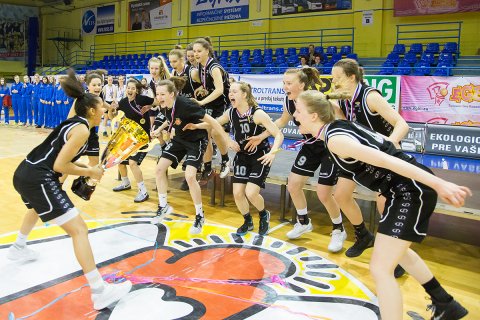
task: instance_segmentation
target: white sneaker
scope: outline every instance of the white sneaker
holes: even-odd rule
[[[299,238],[302,234],[313,231],[313,227],[310,219],[309,218],[309,223],[306,225],[304,225],[297,221],[297,223],[295,224],[293,229],[286,234],[289,239],[295,239]]]
[[[37,259],[38,257],[38,253],[32,250],[25,245],[24,247],[19,247],[18,245],[14,244],[8,248],[7,258],[13,261],[20,262],[32,261]]]
[[[347,237],[346,230],[340,231],[340,229],[334,229],[331,234],[331,239],[328,248],[329,251],[335,253],[341,251],[343,247],[344,241],[345,241]]]
[[[205,221],[205,219],[199,215],[196,215],[194,224],[191,226],[190,230],[190,234],[194,234],[192,235],[198,234],[202,232],[203,225]]]
[[[221,164],[221,168],[220,170],[219,177],[223,179],[224,178],[230,173],[230,162],[228,161],[223,161]]]
[[[164,207],[160,207],[160,204],[158,207],[156,214],[157,215],[153,218],[152,219],[150,223],[153,224],[158,224],[162,221],[165,216],[170,214],[173,212],[173,208],[168,204]]]
[[[147,193],[143,193],[139,190],[135,198],[134,197],[134,202],[136,203],[140,203],[145,201],[149,199],[149,194]]]
[[[92,293],[91,297],[95,310],[100,310],[105,308],[118,301],[122,298],[127,294],[128,294],[132,287],[132,283],[128,280],[121,283],[115,284],[105,283],[105,288],[101,293],[97,294]]]

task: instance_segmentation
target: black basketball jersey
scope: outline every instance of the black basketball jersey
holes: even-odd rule
[[[75,116],[65,120],[51,132],[45,140],[28,154],[25,160],[27,163],[31,164],[40,169],[45,169],[49,171],[53,171],[54,163],[60,151],[67,141],[67,136],[70,130],[79,125],[84,125],[89,127],[88,122],[84,117]],[[83,153],[87,146],[87,140],[72,160],[74,163]],[[61,174],[57,172],[57,176],[61,176]]]
[[[292,116],[293,120],[292,120],[296,126],[299,126],[300,124],[293,116],[293,115],[296,110],[296,104],[295,100],[289,100],[287,95],[286,97],[285,95],[284,109]],[[313,136],[309,134],[302,134],[304,139],[309,141],[312,140]],[[317,140],[318,143],[324,143],[320,140]]]
[[[185,87],[178,93],[188,98],[190,98],[194,97],[194,93],[195,89],[196,89],[202,85],[198,83],[193,81],[191,73],[194,69],[191,65],[185,64],[183,71],[179,73],[175,70],[173,70],[173,76],[184,77],[186,78],[186,82]]]
[[[165,76],[163,77],[159,77],[161,78],[157,81],[154,80],[153,77],[151,79],[148,85],[151,90],[153,93],[153,97],[155,97],[156,93],[156,85],[162,80],[164,80],[168,78]]]
[[[337,120],[332,123],[325,126],[325,142],[328,150],[328,140],[332,137],[338,135],[346,135],[364,145],[383,152],[411,163],[415,162],[414,158],[396,149],[393,143],[384,139],[383,136],[361,124],[344,120]],[[343,159],[337,155],[329,151],[331,156],[342,172],[359,184],[373,191],[381,192],[382,193],[390,189],[392,180],[398,181],[399,175],[387,169],[371,165],[351,158]]]
[[[372,91],[376,91],[381,95],[380,91],[363,83],[359,83],[357,87],[355,99],[353,103],[348,100],[338,100],[341,109],[347,119],[348,120],[359,123],[369,128],[386,136],[390,136],[393,131],[393,126],[380,115],[380,114],[372,112],[368,107],[367,100],[367,95]]]
[[[230,104],[228,96],[230,86],[228,73],[224,69],[215,59],[209,58],[205,66],[199,65],[199,74],[201,82],[204,87],[208,92],[209,95],[215,90],[214,81],[212,74],[213,69],[217,67],[221,70],[222,75],[223,87],[224,87],[223,94],[203,107],[208,108],[224,108]]]
[[[257,147],[252,153],[248,153],[244,148],[247,142],[248,142],[247,138],[258,135],[265,131],[265,128],[256,124],[253,119],[254,113],[261,109],[257,106],[253,106],[249,108],[246,114],[240,115],[236,108],[231,107],[228,111],[230,120],[230,127],[232,128],[235,141],[239,144],[242,153],[252,154],[258,151],[267,149],[271,148],[269,144],[268,139],[264,139]]]

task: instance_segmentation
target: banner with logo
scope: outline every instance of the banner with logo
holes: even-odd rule
[[[454,126],[428,124],[426,128],[426,137],[424,149],[425,154],[436,154],[462,157],[469,158],[480,158],[480,129],[472,127]]]
[[[248,19],[249,17],[249,0],[223,0],[225,1],[217,0],[191,0],[191,24],[196,24],[231,20]]]
[[[308,0],[304,1],[286,0],[273,0],[272,6],[273,10],[273,16],[292,14],[302,13],[323,11],[342,10],[347,10],[352,8],[352,0]]]
[[[480,77],[444,77],[414,76],[402,76],[401,81],[401,99],[402,103],[401,110],[401,114],[407,121],[428,123],[447,124],[469,126],[480,126]]]
[[[239,80],[247,82],[252,86],[252,93],[263,110],[270,113],[281,113],[283,109],[283,105],[285,97],[285,93],[282,87],[283,79],[283,75],[257,75],[243,74],[238,76]],[[400,103],[399,99],[400,95],[400,76],[379,76],[375,75],[369,76],[365,76],[365,81],[370,85],[376,88],[380,91],[395,111],[398,111]],[[331,75],[321,75],[321,79],[323,83],[322,93],[323,92],[327,94],[331,92]]]
[[[106,6],[84,9],[82,17],[81,30],[82,28],[82,35],[92,35],[99,34],[114,33],[115,17],[115,5],[110,5]]]
[[[29,17],[38,17],[38,8],[5,4],[0,4],[0,60],[15,61],[24,61],[26,57],[28,30],[27,26]]]
[[[141,30],[158,29],[170,28],[172,24],[172,0],[160,0],[150,1],[142,0],[140,1],[134,1],[129,3],[128,22],[128,30],[131,31]]]
[[[442,1],[420,0],[394,0],[394,16],[409,16],[422,15],[439,14],[474,11],[480,11],[480,4],[478,0],[456,0]]]

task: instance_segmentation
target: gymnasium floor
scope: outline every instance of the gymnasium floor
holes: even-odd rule
[[[331,254],[326,249],[329,239],[330,225],[325,214],[312,204],[314,231],[295,241],[288,241],[285,233],[291,229],[290,225],[279,221],[279,188],[270,185],[264,192],[267,207],[272,212],[271,233],[263,238],[253,232],[242,238],[235,235],[234,231],[243,222],[230,194],[224,207],[208,205],[208,191],[204,191],[204,205],[207,222],[201,235],[191,236],[188,232],[194,214],[189,194],[179,189],[181,179],[172,179],[168,200],[175,210],[159,227],[148,223],[157,207],[157,197],[153,190],[155,159],[147,158],[142,165],[146,183],[151,199],[141,204],[132,203],[137,189],[115,194],[110,189],[117,184],[115,168],[108,170],[90,201],[86,202],[74,195],[70,197],[80,210],[91,231],[90,238],[101,273],[117,279],[128,277],[135,283],[133,291],[113,308],[98,312],[93,310],[86,282],[74,257],[70,241],[61,229],[52,225],[38,225],[29,238],[29,246],[40,253],[38,261],[17,265],[6,259],[6,249],[15,240],[25,209],[11,182],[14,170],[23,157],[49,133],[45,130],[1,125],[0,130],[0,187],[2,194],[0,201],[0,319],[247,319],[377,319],[378,312],[372,279],[367,270],[371,249],[359,258],[349,259],[343,253]],[[471,312],[465,319],[480,319],[480,291],[478,283],[480,276],[480,247],[432,237],[428,237],[421,246],[413,246],[426,261],[439,280]],[[404,294],[404,319],[429,319],[431,312],[424,309],[429,302],[422,288],[408,275],[398,280]],[[348,237],[345,247],[352,245],[353,232],[346,221]],[[254,214],[255,224],[258,229],[258,217]],[[70,186],[70,177],[65,185]]]

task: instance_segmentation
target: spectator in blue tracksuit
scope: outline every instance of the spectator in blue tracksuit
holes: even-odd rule
[[[41,85],[40,76],[39,74],[35,74],[34,79],[34,81],[32,85],[32,107],[34,115],[34,121],[37,128],[39,127],[38,122],[39,124],[39,117],[40,97],[40,91]]]
[[[64,108],[64,101],[66,100],[66,96],[61,86],[60,81],[55,84],[54,96],[53,119],[53,127],[55,127],[59,125],[62,120],[63,116]]]
[[[32,106],[31,102],[32,96],[32,86],[30,82],[29,76],[25,75],[23,78],[23,81],[21,89],[21,100],[20,117],[20,121],[26,126],[33,125],[32,110]]]
[[[62,121],[66,120],[68,116],[68,114],[70,110],[74,99],[70,97],[65,94],[65,98],[63,106],[63,116]]]
[[[48,128],[54,128],[53,120],[54,98],[54,92],[55,88],[54,87],[55,83],[54,78],[53,76],[48,76],[48,84],[46,88],[44,93],[45,109],[45,127]]]
[[[5,83],[5,82],[4,78],[0,78],[0,103],[2,103],[2,108],[4,112],[4,118],[5,124],[9,124],[9,106],[4,104],[4,99],[5,97],[10,95],[10,89]]]
[[[19,111],[21,104],[21,97],[20,93],[22,85],[20,82],[20,79],[18,75],[15,75],[14,79],[15,83],[11,86],[10,90],[12,98],[12,106],[14,113],[14,119],[16,124],[19,124],[20,119],[19,115]]]
[[[40,102],[39,107],[39,120],[37,124],[37,127],[41,127],[45,125],[46,115],[47,104],[45,99],[47,90],[48,88],[48,78],[45,76],[43,76],[39,91],[39,98]]]

